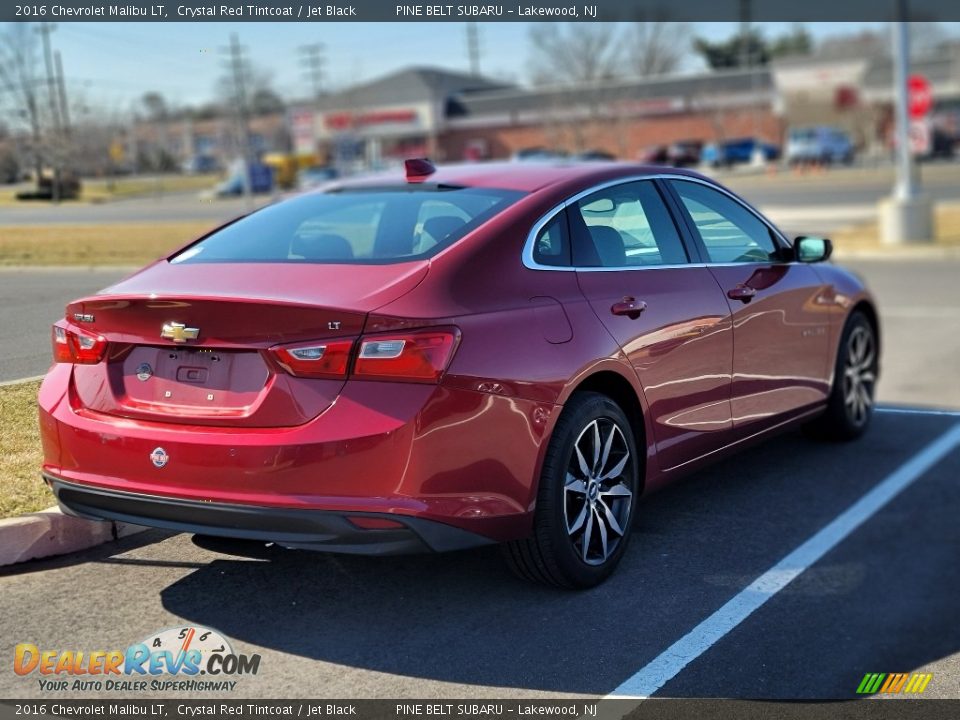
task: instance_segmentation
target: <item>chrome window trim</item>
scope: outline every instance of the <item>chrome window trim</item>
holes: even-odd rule
[[[628,176],[600,183],[577,193],[551,209],[536,221],[527,236],[522,254],[523,265],[528,269],[567,272],[616,272],[644,270],[742,266],[754,264],[766,264],[758,262],[732,263],[709,262],[616,267],[560,266],[545,265],[535,262],[533,255],[536,238],[545,225],[552,221],[556,215],[588,195],[613,187],[634,182],[660,179],[665,180],[678,180],[698,183],[720,192],[739,204],[761,221],[787,249],[791,245],[779,229],[768,220],[755,208],[720,185],[702,178],[670,173],[657,173],[655,174]]]

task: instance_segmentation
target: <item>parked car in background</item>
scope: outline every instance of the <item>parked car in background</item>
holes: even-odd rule
[[[644,164],[649,164],[666,165],[669,161],[669,148],[665,145],[650,146],[640,151],[637,155],[637,159]]]
[[[685,167],[700,165],[703,148],[703,142],[696,140],[688,140],[675,142],[670,145],[667,150],[668,163],[676,167]]]
[[[761,152],[763,161],[768,162],[778,159],[780,155],[780,148],[776,145],[754,138],[741,138],[718,143],[711,143],[704,147],[701,156],[701,162],[711,167],[725,167],[752,162],[756,152]]]
[[[815,127],[794,128],[789,131],[785,152],[785,158],[789,164],[810,163],[833,164],[848,164],[853,161],[855,149],[848,135],[839,129],[827,126],[813,126]]]
[[[296,186],[298,190],[306,190],[318,187],[325,183],[337,178],[339,174],[335,167],[327,166],[314,166],[300,170],[296,179]]]
[[[17,200],[74,200],[80,197],[82,190],[82,183],[78,175],[70,171],[64,171],[59,175],[59,183],[51,171],[45,171],[38,180],[35,187],[17,192],[15,196]]]
[[[950,159],[955,157],[958,139],[942,128],[934,127],[931,132],[930,147],[930,151],[920,159],[924,160],[945,159]]]
[[[248,169],[250,186],[250,191],[255,194],[262,193],[268,193],[274,189],[274,180],[273,169],[268,165],[258,162],[250,164]],[[234,163],[231,167],[229,176],[214,188],[213,193],[216,197],[226,197],[242,195],[244,191],[243,163]]]
[[[377,555],[423,550],[448,551],[501,542],[508,563],[522,578],[581,589],[604,581],[624,555],[642,495],[711,460],[797,425],[829,440],[851,440],[864,433],[872,416],[880,346],[876,307],[860,279],[830,263],[831,243],[824,238],[786,236],[736,194],[694,171],[621,163],[489,163],[435,168],[423,159],[407,161],[407,171],[354,179],[270,205],[211,232],[108,288],[69,304],[52,329],[54,363],[39,392],[42,474],[67,513],[208,535],[243,538],[295,548]],[[830,486],[818,482],[805,491],[830,493]]]
[[[581,161],[612,161],[616,160],[616,157],[610,153],[602,150],[593,149],[574,154],[570,159]]]
[[[211,156],[203,155],[198,155],[190,158],[182,164],[182,171],[186,174],[199,174],[214,173],[220,171],[221,167],[217,159]]]
[[[666,145],[658,145],[647,147],[638,154],[638,160],[642,163],[668,165],[678,167],[685,167],[699,164],[704,144],[700,141],[679,141]]]
[[[536,147],[525,148],[515,151],[510,158],[515,161],[544,161],[566,159],[567,155],[565,152],[557,151],[538,146]]]

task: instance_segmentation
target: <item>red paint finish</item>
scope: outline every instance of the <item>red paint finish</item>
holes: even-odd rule
[[[95,364],[55,363],[42,386],[39,399],[44,472],[76,485],[160,498],[340,513],[359,530],[396,527],[368,515],[430,520],[497,541],[529,534],[542,458],[564,404],[583,383],[614,379],[625,391],[614,400],[638,411],[638,444],[645,452],[644,479],[648,490],[759,433],[821,407],[832,383],[833,360],[844,320],[855,307],[871,307],[871,299],[857,279],[837,267],[790,262],[715,266],[708,263],[601,271],[532,269],[521,258],[533,225],[565,200],[600,183],[663,173],[664,169],[606,163],[575,165],[502,164],[438,167],[427,183],[522,190],[524,197],[428,259],[380,264],[251,263],[181,264],[160,260],[114,286],[66,307],[66,321],[108,342],[104,359]],[[346,183],[343,188],[408,184],[405,176],[395,174]],[[160,333],[171,322],[199,332],[182,343]],[[327,366],[310,365],[320,354],[290,352],[330,346]],[[156,448],[166,451],[166,465],[155,467]],[[728,296],[730,290],[749,293],[748,302]],[[395,376],[388,357],[404,357]]]
[[[722,289],[746,288],[752,291],[749,302],[729,300],[734,326],[733,383],[731,391],[732,415],[735,427],[746,429],[825,401],[829,392],[829,314],[823,302],[826,289],[812,266],[799,264],[747,264],[737,266],[716,266],[709,269]]]
[[[688,460],[721,447],[728,442],[731,428],[730,384],[733,349],[733,334],[729,308],[708,269],[701,267],[688,267],[614,272],[579,272],[579,283],[598,317],[620,344],[642,384],[652,425],[659,466],[663,469],[679,466]],[[646,308],[636,316],[614,314],[611,307],[625,297],[642,298]]]

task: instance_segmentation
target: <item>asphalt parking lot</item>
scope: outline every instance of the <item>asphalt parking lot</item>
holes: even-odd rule
[[[124,647],[161,628],[191,624],[217,628],[233,640],[235,650],[262,654],[260,674],[242,679],[233,697],[491,697],[604,696],[636,676],[745,588],[899,470],[904,489],[753,613],[709,643],[700,638],[701,651],[654,692],[661,697],[852,698],[865,672],[927,671],[934,675],[924,697],[960,698],[960,568],[957,564],[960,455],[960,415],[881,412],[865,439],[849,445],[820,444],[791,432],[689,478],[647,499],[640,508],[634,540],[617,574],[603,586],[582,594],[544,589],[512,578],[494,548],[455,554],[384,559],[332,556],[231,545],[231,554],[201,549],[187,536],[153,532],[73,556],[16,566],[0,575],[0,652],[9,659],[17,642],[35,642],[47,648],[105,649]],[[36,680],[0,672],[0,696],[57,698],[58,693],[40,693]],[[946,434],[949,447],[920,473],[915,460]]]
[[[878,299],[885,339],[879,397],[885,407],[864,439],[848,445],[817,444],[795,431],[743,452],[643,500],[631,548],[611,581],[586,593],[568,593],[529,585],[509,575],[495,548],[445,555],[383,559],[330,556],[231,543],[214,553],[189,537],[153,531],[79,554],[0,569],[0,657],[11,658],[16,643],[33,642],[47,649],[101,650],[126,647],[165,627],[208,626],[223,632],[240,652],[262,654],[261,670],[223,698],[518,698],[629,695],[774,699],[853,699],[865,673],[926,672],[934,675],[922,697],[960,699],[960,522],[960,429],[960,384],[956,380],[960,343],[960,300],[957,258],[861,259],[844,263],[865,277]],[[126,270],[34,270],[0,272],[0,382],[43,373],[49,362],[49,325],[68,300],[119,279]],[[35,679],[2,672],[0,697],[98,697],[107,693],[41,692]],[[762,204],[786,205],[788,192],[758,187],[743,193]],[[781,561],[815,545],[822,552],[784,570]],[[878,497],[891,499],[858,516],[849,512]]]

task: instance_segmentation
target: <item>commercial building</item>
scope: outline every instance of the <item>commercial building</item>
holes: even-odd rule
[[[312,100],[293,103],[286,112],[250,118],[250,135],[256,152],[290,152],[315,155],[318,161],[350,169],[381,167],[411,156],[426,156],[442,161],[500,159],[534,147],[569,152],[601,151],[626,160],[642,158],[650,149],[684,141],[714,142],[750,136],[781,145],[790,126],[833,125],[847,131],[860,151],[888,154],[893,98],[891,62],[884,54],[852,47],[845,53],[784,59],[762,68],[631,79],[566,86],[529,88],[445,69],[413,67]],[[161,148],[182,162],[199,155],[215,158],[223,165],[240,152],[233,118],[198,121],[174,120],[161,123],[137,123],[129,140],[131,158],[144,149]],[[953,47],[913,64],[913,72],[928,78],[936,101],[929,125],[954,138],[960,133],[960,49]]]
[[[881,54],[865,55],[852,48],[850,54],[836,53],[826,57],[798,57],[775,62],[769,67],[541,88],[520,87],[438,69],[411,68],[321,99],[319,104],[300,105],[291,112],[294,143],[300,149],[318,149],[332,160],[347,157],[370,166],[413,155],[425,155],[442,160],[506,158],[519,151],[537,147],[573,153],[594,150],[633,160],[644,155],[650,148],[685,141],[715,142],[741,137],[756,137],[779,145],[789,127],[818,124],[835,125],[848,132],[860,150],[887,151],[893,93],[890,59]],[[936,102],[931,122],[956,136],[960,111],[960,49],[952,47],[931,58],[914,61],[913,72],[928,79]]]

